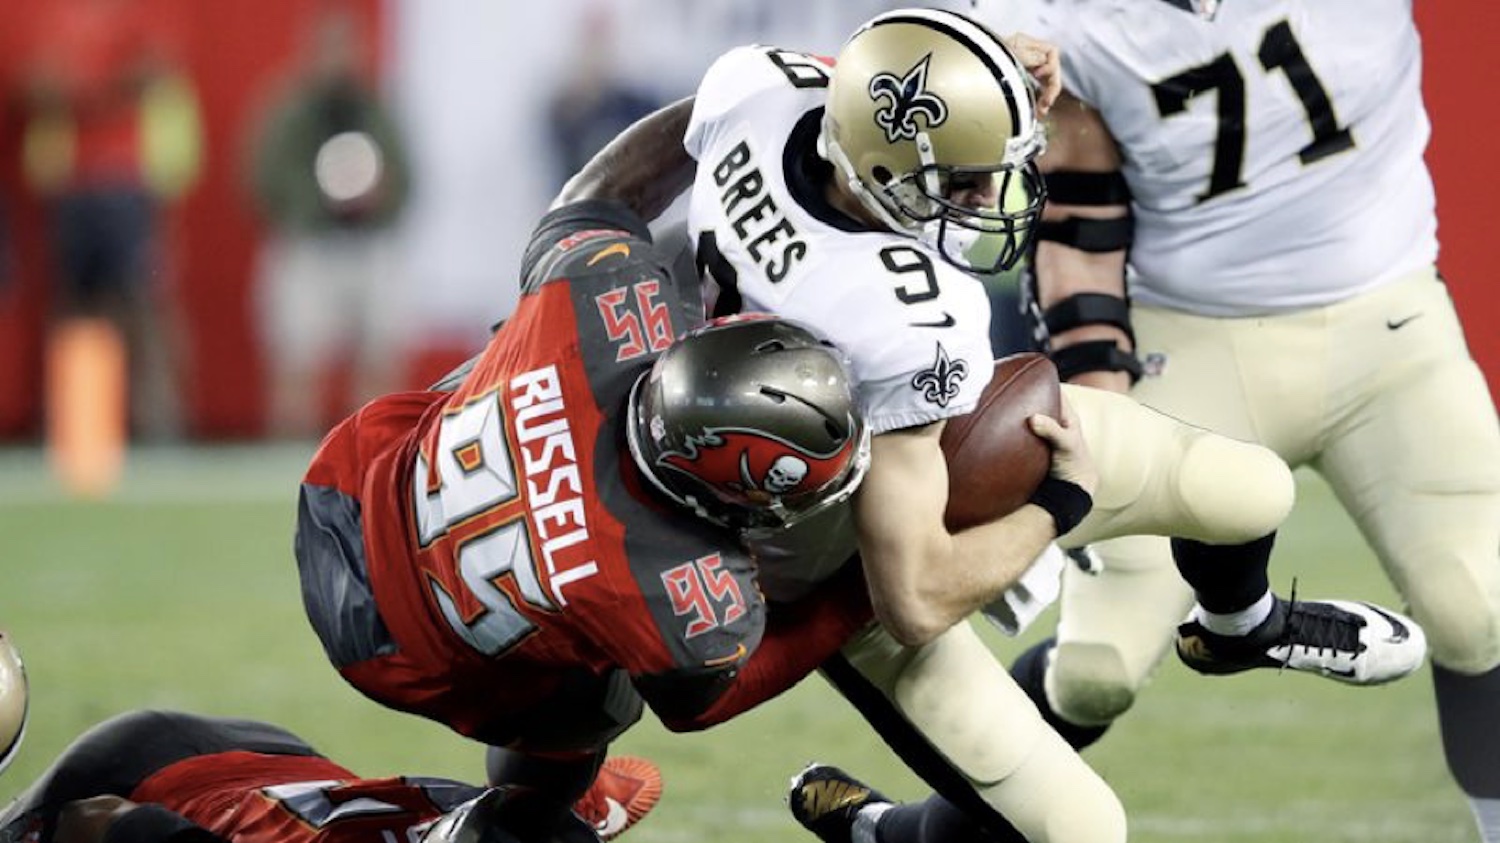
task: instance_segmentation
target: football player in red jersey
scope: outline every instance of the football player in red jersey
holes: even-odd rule
[[[793,321],[736,317],[687,331],[695,312],[680,293],[642,218],[657,215],[680,185],[631,179],[642,168],[605,153],[573,180],[537,228],[523,260],[521,301],[481,354],[435,389],[377,399],[333,429],[313,459],[301,486],[296,547],[306,612],[332,663],[355,688],[384,705],[430,718],[488,745],[491,784],[520,785],[531,827],[516,830],[528,841],[545,838],[594,779],[610,741],[639,719],[646,704],[673,730],[701,729],[731,717],[783,691],[812,671],[873,617],[857,563],[795,601],[771,604],[763,598],[739,531],[779,529],[851,496],[868,462],[868,437],[841,355]],[[634,142],[660,132],[663,146],[682,137],[687,105],[634,128]]]
[[[516,839],[504,831],[513,793],[445,779],[416,777],[362,778],[320,754],[293,733],[267,723],[163,711],[136,711],[107,720],[78,737],[34,784],[0,815],[0,841],[7,843],[476,843],[481,839],[504,843]],[[572,815],[555,839],[588,843],[598,839],[588,823]],[[644,793],[630,806],[638,817],[653,806],[660,790]],[[465,829],[480,831],[479,838],[458,833]]]

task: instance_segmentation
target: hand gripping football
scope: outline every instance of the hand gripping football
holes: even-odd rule
[[[974,411],[948,420],[940,441],[949,467],[949,498],[944,519],[949,529],[955,531],[996,520],[1016,510],[1025,503],[1050,470],[1051,450],[1047,442],[1031,431],[1026,419],[1039,412],[1059,419],[1061,412],[1061,399],[1057,369],[1045,355],[1027,351],[1005,357],[994,363],[994,374]]]

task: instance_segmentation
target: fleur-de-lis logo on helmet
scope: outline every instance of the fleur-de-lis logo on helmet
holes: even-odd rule
[[[938,342],[936,360],[932,369],[924,370],[914,375],[911,381],[913,388],[921,391],[925,399],[944,408],[959,393],[959,385],[968,375],[968,366],[965,360],[952,360],[943,346]]]
[[[939,126],[946,121],[948,110],[945,102],[938,96],[926,90],[926,78],[932,54],[928,53],[900,78],[889,72],[877,74],[870,81],[868,91],[871,98],[877,102],[889,97],[889,102],[875,112],[874,118],[877,125],[884,131],[887,141],[893,143],[900,139],[914,140],[919,130],[916,120],[917,115],[923,115],[929,129]]]

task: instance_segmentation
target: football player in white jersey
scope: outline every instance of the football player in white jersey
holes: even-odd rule
[[[1106,537],[1146,533],[1179,536],[1179,563],[1214,628],[1195,637],[1200,660],[1223,672],[1283,665],[1362,685],[1389,680],[1416,669],[1425,652],[1420,629],[1405,618],[1360,604],[1281,601],[1269,592],[1266,570],[1272,535],[1291,507],[1293,489],[1287,465],[1267,450],[1192,428],[1108,391],[1067,387],[1063,431],[1081,430],[1099,470],[1091,511],[1086,491],[1093,481],[1058,464],[1032,505],[994,523],[954,534],[943,526],[948,471],[938,444],[944,419],[971,410],[991,374],[988,299],[973,270],[1009,266],[1023,253],[1041,211],[1044,194],[1034,162],[1043,140],[1025,66],[1047,69],[1047,46],[1017,38],[1019,57],[989,30],[958,14],[912,9],[878,15],[852,36],[835,62],[767,46],[736,49],[715,62],[698,89],[685,146],[699,163],[688,216],[702,267],[717,285],[713,311],[768,310],[812,324],[850,356],[874,436],[871,472],[853,502],[854,527],[880,625],[857,639],[824,671],[904,758],[999,840],[1123,840],[1124,822],[1116,798],[1044,722],[963,620],[1010,587],[1031,563],[1039,536],[1073,547]],[[815,764],[793,782],[793,814],[825,840],[946,840],[958,825],[917,805],[892,808],[837,769]]]
[[[1266,444],[1294,466],[1311,466],[1328,481],[1430,638],[1438,716],[1449,769],[1471,802],[1483,841],[1500,843],[1500,433],[1495,407],[1434,264],[1438,250],[1433,186],[1423,158],[1430,128],[1421,96],[1421,52],[1409,0],[1051,0],[1001,4],[980,13],[995,25],[1022,26],[1061,45],[1065,95],[1050,114],[1049,149],[1041,159],[1050,195],[1033,269],[1036,303],[1055,361],[1072,381],[1125,391],[1152,407],[1230,436]],[[1021,658],[1016,672],[1052,719],[1085,727],[1073,736],[1094,736],[1128,708],[1169,645],[1192,598],[1174,575],[1166,540],[1134,538],[1095,546],[1106,564],[1097,578],[1066,573],[1058,638]],[[1184,662],[1202,668],[1192,648],[1202,629],[1196,622],[1175,638]]]

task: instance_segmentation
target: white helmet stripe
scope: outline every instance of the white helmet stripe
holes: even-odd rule
[[[996,79],[1005,95],[1016,137],[1030,137],[1035,128],[1035,112],[1028,102],[1024,107],[1017,99],[1018,93],[1029,91],[1029,77],[1018,61],[996,35],[963,15],[938,9],[903,9],[878,16],[869,21],[861,30],[892,23],[913,23],[926,25],[943,32],[963,44],[987,66]]]

